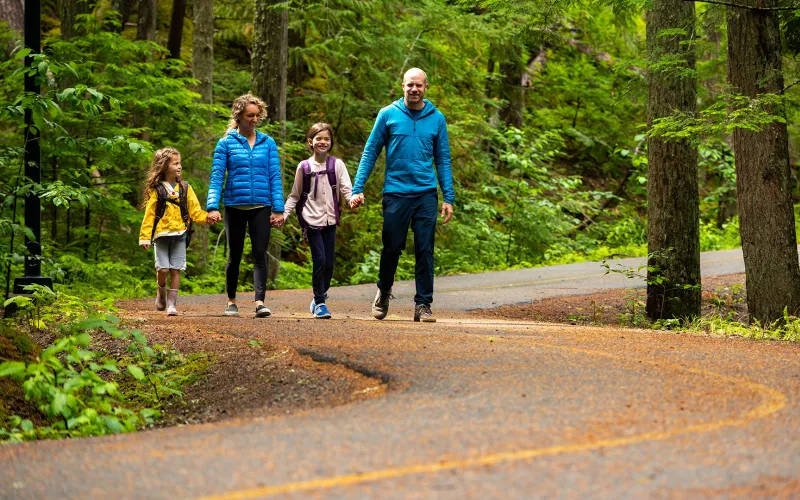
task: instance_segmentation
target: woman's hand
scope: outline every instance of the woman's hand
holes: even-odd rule
[[[270,217],[270,223],[273,227],[278,228],[279,228],[283,225],[285,221],[284,214],[279,212],[273,212]]]
[[[143,243],[139,245],[139,246],[146,250],[149,250],[150,246],[150,243]]]
[[[222,219],[221,215],[219,211],[214,210],[209,212],[208,213],[206,223],[210,225],[220,221]]]

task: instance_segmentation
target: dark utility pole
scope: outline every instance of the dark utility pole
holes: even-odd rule
[[[50,278],[41,276],[41,209],[40,200],[37,194],[31,192],[26,198],[24,204],[24,224],[33,232],[34,240],[29,239],[26,235],[26,251],[24,267],[24,277],[14,279],[13,294],[26,294],[24,287],[31,284],[36,284],[52,288],[52,282]],[[38,129],[33,128],[32,109],[25,109],[25,149],[24,153],[25,175],[33,182],[38,184],[41,180],[40,166],[41,162],[40,138]],[[24,25],[24,38],[25,46],[31,50],[31,54],[25,57],[24,63],[26,68],[31,68],[33,59],[31,55],[41,53],[41,5],[40,0],[25,0]],[[36,75],[25,73],[24,89],[27,94],[39,95],[40,89]]]

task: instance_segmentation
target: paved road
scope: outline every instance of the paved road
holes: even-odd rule
[[[274,293],[277,316],[264,321],[216,316],[221,297],[199,297],[184,305],[185,317],[169,319],[145,312],[149,324],[180,326],[196,320],[221,333],[290,346],[316,359],[339,363],[375,375],[375,388],[388,389],[382,396],[352,404],[278,418],[242,420],[109,437],[0,447],[0,496],[11,498],[262,498],[267,496],[357,498],[619,498],[754,497],[787,498],[800,496],[800,345],[637,330],[621,330],[468,319],[457,315],[433,325],[418,325],[408,320],[404,291],[399,288],[393,321],[352,320],[366,317],[362,298],[371,287],[336,289],[338,320],[323,323],[294,312],[305,302],[307,291]],[[437,300],[444,311],[533,298],[549,279],[551,286],[584,283],[570,267],[438,280]]]

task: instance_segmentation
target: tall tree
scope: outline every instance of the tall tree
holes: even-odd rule
[[[167,44],[167,48],[170,53],[170,58],[176,59],[180,59],[184,20],[186,9],[186,0],[173,0],[173,6]]]
[[[75,27],[76,20],[78,15],[91,13],[96,2],[92,0],[59,0],[58,5],[60,17],[60,23],[61,35],[64,40],[69,40],[78,34]]]
[[[125,26],[129,19],[134,5],[134,0],[112,0],[112,9],[120,14],[120,26],[116,30],[117,32],[121,32],[124,30]]]
[[[648,226],[647,233],[649,258],[648,263],[648,276],[646,312],[651,319],[692,317],[700,314],[700,298],[699,204],[697,174],[697,149],[686,141],[667,141],[659,137],[650,137],[648,144]],[[671,115],[675,110],[693,115],[696,108],[695,48],[688,42],[694,37],[695,17],[694,3],[681,0],[654,0],[646,16],[647,53],[651,64],[648,73],[648,128],[652,127],[654,120]],[[679,66],[658,63],[668,58],[674,62],[678,58]]]
[[[508,126],[512,126],[518,128],[522,128],[523,123],[524,103],[524,89],[522,85],[523,76],[527,70],[522,58],[522,48],[516,44],[512,47],[503,47],[507,52],[509,59],[504,61],[499,64],[499,69],[501,74],[500,83],[500,96],[505,102],[499,113],[500,119]]]
[[[254,15],[253,48],[251,59],[251,88],[253,93],[265,101],[267,107],[268,121],[282,123],[281,146],[285,139],[286,101],[288,70],[288,10],[281,0],[265,0],[257,2]],[[276,280],[280,269],[280,239],[274,236],[270,241],[268,252],[268,279]]]
[[[214,43],[213,39],[214,27],[214,0],[194,0],[192,63],[193,77],[199,81],[198,91],[201,95],[202,102],[209,104],[213,103],[213,92],[212,88],[213,76],[213,63]]]
[[[24,0],[0,0],[0,20],[7,21],[11,28],[22,34],[24,29]]]
[[[793,314],[800,310],[800,273],[793,208],[786,124],[775,121],[757,132],[738,128],[733,134],[741,235],[746,275],[747,302],[750,319],[766,324],[781,318],[785,307]],[[784,86],[781,52],[780,23],[775,11],[769,10],[777,7],[777,0],[758,1],[758,8],[727,8],[728,49],[728,82],[745,97],[753,98],[766,93],[782,94]],[[777,106],[770,110],[775,115],[785,116],[785,110]]]
[[[157,0],[139,0],[137,31],[137,39],[140,40],[155,41],[156,30]]]

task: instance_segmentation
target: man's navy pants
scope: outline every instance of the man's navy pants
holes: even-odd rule
[[[382,236],[383,246],[381,254],[378,287],[386,292],[392,288],[400,256],[405,247],[409,226],[413,230],[414,236],[416,294],[414,298],[415,303],[430,305],[433,300],[434,270],[434,243],[437,217],[438,195],[435,190],[411,197],[385,194],[383,198],[383,211],[384,219]]]

